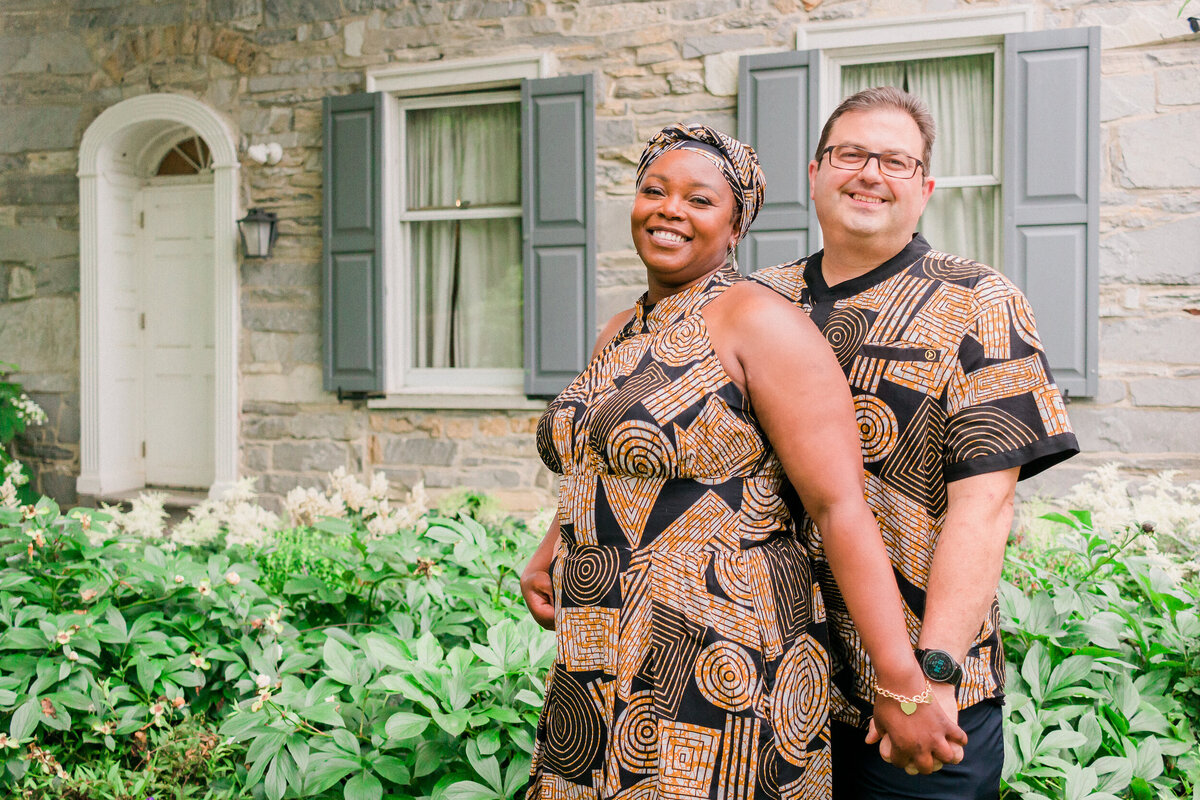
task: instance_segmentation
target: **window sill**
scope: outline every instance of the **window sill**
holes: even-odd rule
[[[503,391],[472,390],[468,391],[412,391],[391,393],[383,397],[367,401],[369,409],[471,410],[499,410],[544,411],[547,405],[547,400],[528,397],[522,393]]]

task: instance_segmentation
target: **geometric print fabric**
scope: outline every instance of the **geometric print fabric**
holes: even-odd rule
[[[727,267],[703,283],[648,307],[640,300],[631,321],[549,407],[539,423],[537,441],[544,463],[561,473],[559,517],[562,542],[551,567],[556,616],[557,652],[535,741],[529,798],[620,798],[624,800],[773,800],[829,797],[829,665],[824,611],[804,544],[798,541],[788,508],[780,496],[784,473],[740,391],[720,366],[700,313],[704,305],[742,277]]]
[[[800,261],[754,272],[752,279],[773,289],[807,312],[825,335],[850,383],[860,430],[869,504],[875,513],[900,586],[911,640],[917,642],[930,564],[946,513],[946,482],[1019,465],[1023,479],[1079,452],[1062,397],[1053,382],[1027,301],[1009,280],[985,265],[933,250],[919,234],[898,255],[866,274],[828,288],[821,273],[821,251]],[[819,533],[800,509],[796,509],[828,607],[834,675],[833,716],[851,724],[864,724],[873,700],[871,668],[825,561]],[[999,642],[998,607],[994,599],[989,617],[966,657],[958,699],[960,709],[1002,694],[1004,678]]]

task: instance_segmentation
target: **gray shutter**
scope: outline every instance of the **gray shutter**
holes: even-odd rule
[[[808,233],[819,228],[810,202],[807,172],[820,133],[817,50],[748,56],[743,56],[739,61],[738,137],[756,149],[767,180],[764,204],[745,241],[739,247],[739,260],[744,272],[805,257],[817,239]]]
[[[595,294],[594,111],[592,75],[584,75],[522,81],[522,173],[525,329],[525,391],[532,396],[552,396],[564,389],[586,364],[595,334]]]
[[[327,391],[380,393],[385,389],[382,190],[383,140],[383,93],[370,93],[325,98],[323,103],[324,191],[322,228],[323,242],[323,352],[324,386]]]
[[[1005,162],[1003,183],[1005,271],[1025,293],[1033,307],[1041,337],[1057,384],[1074,396],[1094,396],[1098,381],[1098,296],[1100,27],[1009,34],[1005,40]]]

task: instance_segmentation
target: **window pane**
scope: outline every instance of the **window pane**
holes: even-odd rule
[[[997,250],[995,221],[997,217],[999,186],[955,188],[936,187],[918,227],[934,249],[974,259],[982,263],[999,268]]]
[[[994,97],[994,55],[987,54],[842,66],[842,93],[847,96],[865,88],[884,85],[897,86],[923,99],[930,108],[937,129],[932,158],[932,173],[936,176],[989,175],[994,173],[993,159],[995,140]]]
[[[470,205],[515,205],[520,203],[519,156],[520,123],[518,102],[500,104],[411,110],[407,111],[407,205],[408,209],[453,208],[459,200]]]
[[[522,366],[522,272],[519,218],[411,223],[412,285],[413,307],[412,366],[419,368],[518,368]]]

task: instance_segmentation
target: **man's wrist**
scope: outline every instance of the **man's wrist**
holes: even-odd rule
[[[961,663],[948,651],[935,648],[917,648],[914,653],[924,676],[929,680],[935,683],[946,684],[956,687],[961,684],[964,672]]]

